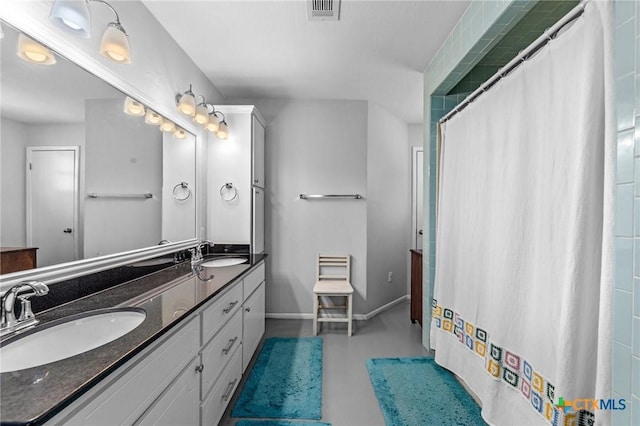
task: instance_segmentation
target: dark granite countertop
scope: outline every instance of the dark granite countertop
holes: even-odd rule
[[[146,310],[146,318],[137,328],[114,341],[84,353],[52,363],[23,370],[0,374],[0,420],[2,425],[37,425],[45,422],[83,394],[96,384],[177,325],[185,318],[254,266],[261,262],[266,255],[243,255],[248,259],[247,263],[211,269],[207,267],[202,274],[203,278],[213,273],[215,277],[206,283],[192,274],[190,263],[186,262],[172,266],[146,276],[65,304],[36,315],[41,322],[35,329],[49,322],[73,315],[99,309],[119,307],[138,307]],[[205,260],[223,256],[205,256]]]

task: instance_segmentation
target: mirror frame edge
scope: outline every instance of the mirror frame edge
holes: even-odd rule
[[[146,95],[123,79],[111,69],[99,61],[100,58],[92,56],[71,44],[54,29],[18,12],[12,13],[11,7],[2,7],[0,11],[0,19],[17,30],[42,43],[51,49],[62,58],[66,59],[125,94],[131,96],[173,121],[194,136],[195,150],[195,177],[196,181],[195,200],[195,222],[194,237],[183,241],[138,249],[64,263],[6,274],[0,274],[0,294],[15,284],[29,280],[39,280],[54,283],[106,270],[193,247],[199,243],[198,235],[204,233],[203,190],[198,183],[202,181],[203,171],[202,156],[206,137],[204,131],[175,111],[162,107],[149,100]]]

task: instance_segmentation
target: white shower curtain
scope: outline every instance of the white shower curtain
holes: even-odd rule
[[[431,340],[437,362],[459,375],[482,400],[484,420],[494,425],[563,424],[586,424],[596,418],[598,424],[609,424],[609,412],[587,408],[588,413],[555,407],[563,400],[610,398],[611,304],[613,277],[613,201],[615,174],[615,146],[613,129],[611,3],[588,2],[583,15],[549,44],[442,126],[443,138],[437,223],[436,266]]]

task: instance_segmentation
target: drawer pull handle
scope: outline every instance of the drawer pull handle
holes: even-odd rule
[[[238,302],[237,300],[235,301],[230,303],[228,307],[224,309],[223,310],[223,311],[225,314],[230,312],[233,308]]]
[[[228,386],[225,392],[222,396],[222,399],[226,402],[229,398],[231,395],[231,394],[236,382],[237,382],[237,378],[230,382],[229,382]]]
[[[201,373],[204,369],[204,365],[202,364],[201,364],[195,367],[195,369],[196,371]]]
[[[232,339],[229,340],[229,343],[227,347],[222,350],[225,355],[227,355],[235,343],[238,339],[238,337],[237,336]]]

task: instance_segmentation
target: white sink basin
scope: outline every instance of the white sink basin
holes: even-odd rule
[[[231,266],[246,263],[247,259],[243,258],[233,257],[226,258],[220,258],[201,263],[203,267],[220,267]]]
[[[142,323],[146,316],[145,310],[128,308],[116,310],[103,310],[62,319],[32,330],[0,347],[0,373],[21,370],[57,361],[83,353],[108,343],[130,332]]]

